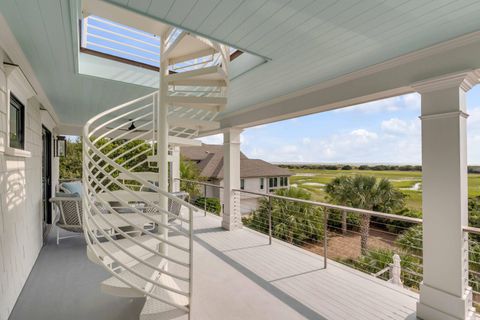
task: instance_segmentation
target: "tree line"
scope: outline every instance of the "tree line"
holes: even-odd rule
[[[325,170],[342,170],[346,171],[351,170],[378,171],[414,171],[421,172],[422,170],[421,165],[361,165],[339,164],[279,164],[278,166],[289,169],[302,169]],[[468,173],[480,173],[480,166],[468,166]]]

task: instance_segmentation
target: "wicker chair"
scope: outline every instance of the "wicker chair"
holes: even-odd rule
[[[79,236],[77,235],[73,235],[60,237],[59,230],[60,228],[70,232],[79,233],[83,233],[82,218],[82,201],[81,197],[76,194],[57,194],[56,197],[51,198],[50,201],[57,209],[58,215],[55,223],[57,227],[56,241],[58,246],[60,240],[63,239]]]
[[[170,223],[174,221],[179,217],[181,213],[181,209],[182,205],[180,203],[172,201],[170,198],[168,201],[168,210],[170,214],[168,220]],[[144,212],[146,213],[150,213],[157,214],[159,212],[157,207],[149,206],[145,206]],[[175,192],[171,194],[174,195],[182,200],[186,200],[189,195],[185,192]],[[154,204],[158,204],[158,202],[154,202]]]

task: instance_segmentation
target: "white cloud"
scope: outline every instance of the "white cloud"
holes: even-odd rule
[[[309,145],[311,143],[311,139],[307,137],[304,137],[302,140],[302,144],[307,145]]]
[[[335,110],[335,112],[345,112],[358,111],[369,114],[373,113],[388,112],[395,112],[401,110],[402,108],[406,108],[415,110],[420,108],[420,95],[416,93],[406,94],[407,95],[393,97],[374,101],[356,105],[348,107]]]
[[[217,135],[213,135],[199,138],[197,139],[203,142],[201,143],[208,144],[214,144],[218,145],[219,144],[223,144],[223,135],[221,134],[215,134]]]
[[[353,130],[350,134],[351,136],[356,138],[357,139],[356,142],[359,143],[367,143],[370,141],[378,138],[378,136],[376,133],[367,131],[368,130],[362,129],[355,129],[357,130]]]
[[[402,99],[406,107],[407,107],[410,109],[416,109],[420,110],[421,104],[421,98],[420,94],[416,93],[411,93],[399,97]]]
[[[420,121],[417,119],[409,121],[408,122],[397,118],[390,118],[392,119],[381,121],[381,129],[387,133],[391,134],[410,135],[418,135],[420,132]]]
[[[217,135],[213,135],[199,138],[197,139],[203,142],[202,143],[206,144],[210,144],[219,145],[223,144],[223,134],[215,134]],[[248,140],[243,132],[242,132],[240,136],[240,143],[243,144],[248,144],[249,141]]]

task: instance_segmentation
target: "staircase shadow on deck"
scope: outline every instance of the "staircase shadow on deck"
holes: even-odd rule
[[[217,228],[208,228],[197,230],[196,229],[194,238],[195,242],[203,247],[223,261],[228,264],[265,290],[306,318],[308,319],[323,320],[327,320],[327,319],[315,311],[271,284],[272,282],[277,280],[268,281],[261,277],[233,259],[227,256],[224,252],[229,252],[235,250],[247,249],[252,247],[246,247],[227,250],[223,251],[219,250],[197,236],[200,234],[204,233],[227,232],[220,227]],[[260,246],[252,246],[256,248]],[[292,275],[293,277],[297,275]]]

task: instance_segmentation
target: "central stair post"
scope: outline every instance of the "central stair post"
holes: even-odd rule
[[[167,60],[164,56],[165,44],[168,35],[167,33],[161,36],[160,47],[159,83],[159,90],[157,102],[157,126],[156,130],[157,134],[157,147],[159,182],[159,189],[162,191],[168,192],[168,134],[169,130],[168,123],[168,106],[167,101],[168,85],[165,80],[165,76],[168,71]],[[168,225],[168,199],[159,193],[159,205],[161,210],[163,210],[161,217],[162,224]],[[159,248],[161,253],[168,256],[168,248],[166,243],[161,243]],[[163,227],[160,229],[164,239],[168,239],[168,230]]]

